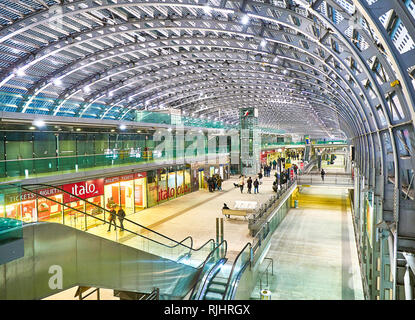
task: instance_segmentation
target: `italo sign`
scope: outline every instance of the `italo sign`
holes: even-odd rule
[[[98,180],[93,180],[76,183],[72,184],[64,185],[62,189],[82,199],[86,199],[104,194],[104,179],[96,179]],[[64,192],[64,202],[66,203],[75,201],[80,200]]]
[[[158,194],[158,201],[161,201],[169,199],[174,197],[176,192],[174,188],[169,188],[167,189],[159,189]],[[189,186],[185,184],[185,185],[177,187],[177,195],[185,194],[186,193],[190,192],[190,188]]]

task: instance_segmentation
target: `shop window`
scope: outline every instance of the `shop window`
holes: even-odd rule
[[[63,193],[55,194],[54,195],[53,191],[45,190],[41,190],[37,192],[45,196],[38,196],[37,203],[38,221],[45,221],[53,223],[63,223],[62,209],[63,211]]]
[[[85,211],[88,215],[86,217],[86,228],[89,229],[96,226],[104,224],[105,218],[107,215],[106,216],[103,209],[103,196],[96,196],[98,197],[94,197],[86,199],[89,203],[85,203]]]
[[[134,181],[132,180],[128,180],[130,181],[121,181],[120,184],[120,204],[124,210],[127,215],[134,213],[134,184],[133,186]]]
[[[147,174],[147,206],[150,207],[157,205],[158,201],[158,194],[157,177],[157,173],[154,169],[154,171],[148,171]]]
[[[146,189],[146,182],[147,178],[142,174],[137,174],[139,175],[134,181],[134,200],[135,212],[137,212],[145,208],[147,204],[146,205],[147,200]]]
[[[175,173],[174,169],[169,169],[171,170],[168,174],[168,197],[169,199],[173,199],[176,198],[176,171]]]
[[[167,187],[167,178],[168,174],[166,169],[159,169],[158,172],[158,179],[157,184],[158,198],[157,198],[159,203],[167,201],[169,197],[169,195]]]
[[[16,219],[28,223],[37,221],[36,202],[36,196],[31,193],[23,193],[21,194],[5,194],[5,201],[6,205],[5,208],[6,214],[6,218]]]
[[[85,230],[86,226],[85,220],[85,216],[83,213],[85,209],[85,205],[84,201],[80,200],[76,201],[73,201],[69,203],[66,203],[64,210],[64,224],[76,229]]]

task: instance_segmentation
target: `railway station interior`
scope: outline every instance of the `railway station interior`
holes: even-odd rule
[[[415,288],[415,125],[415,0],[4,0],[0,0],[0,300],[414,300]]]

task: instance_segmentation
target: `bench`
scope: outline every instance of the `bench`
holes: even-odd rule
[[[248,214],[247,210],[238,210],[226,209],[222,209],[222,214],[226,216],[228,218],[230,218],[230,216],[243,216],[246,220],[246,218],[249,213]]]

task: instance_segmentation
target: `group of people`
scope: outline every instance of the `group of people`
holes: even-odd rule
[[[217,190],[220,191],[222,190],[222,184],[223,180],[220,176],[219,174],[215,174],[211,177],[208,177],[206,181],[208,186],[209,192],[213,192]]]
[[[114,231],[116,231],[117,226],[116,222],[117,216],[119,221],[121,231],[124,231],[123,220],[124,220],[126,215],[124,210],[122,206],[114,205],[112,205],[111,208],[109,218],[109,226],[108,233],[109,231],[110,233],[112,224],[114,225]],[[117,213],[116,209],[117,207],[119,208]]]
[[[258,178],[255,178],[254,182],[250,176],[246,181],[248,192],[250,195],[252,192],[252,185],[254,188],[254,194],[255,194],[259,193],[259,189],[260,181],[262,178],[262,174],[261,172],[258,176]],[[240,190],[242,194],[244,189],[245,183],[245,177],[246,176],[242,175],[239,177],[239,181],[238,185],[240,189]],[[259,176],[259,175],[261,175],[261,179]]]

